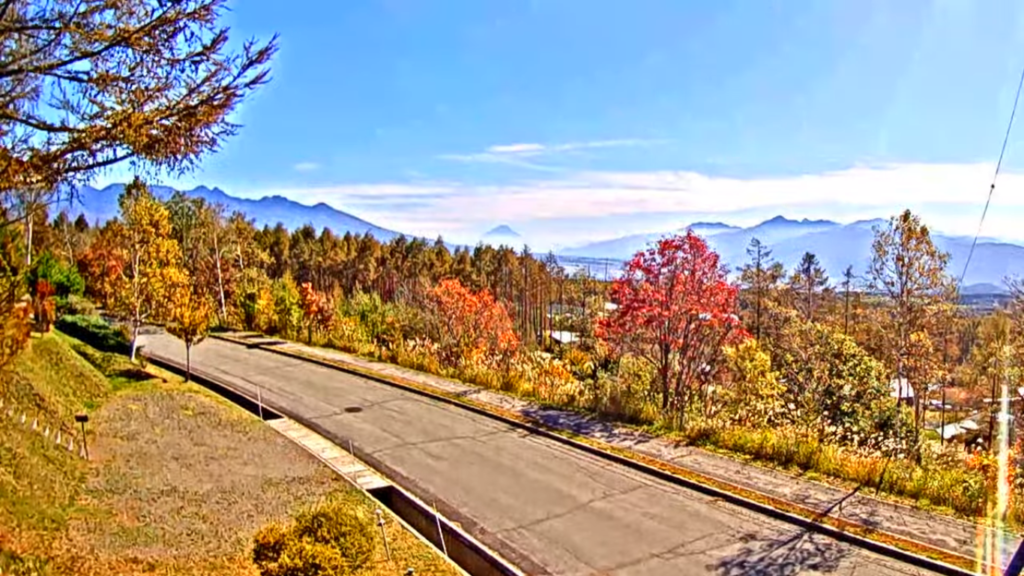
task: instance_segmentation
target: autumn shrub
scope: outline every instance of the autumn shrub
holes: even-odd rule
[[[71,295],[62,300],[58,299],[58,316],[71,315],[95,316],[97,312],[97,307],[92,301],[82,296]]]
[[[338,308],[338,314],[355,319],[358,323],[368,341],[379,348],[388,349],[399,346],[402,341],[422,337],[425,331],[422,314],[415,306],[385,301],[376,293],[357,292],[350,297],[340,302]]]
[[[33,309],[37,330],[41,332],[48,332],[50,328],[56,320],[56,306],[52,297],[55,293],[55,288],[47,279],[37,279],[32,288],[32,297]]]
[[[579,382],[564,363],[559,359],[553,358],[550,354],[538,351],[522,353],[511,365],[511,372],[515,373],[514,381],[519,382],[519,394],[536,398],[544,402],[568,406],[577,406],[581,398],[583,390]]]
[[[262,332],[267,332],[276,322],[273,306],[273,299],[271,291],[271,282],[257,270],[248,268],[242,271],[233,296],[233,305],[230,309],[229,326],[240,326],[246,330]]]
[[[787,422],[817,436],[819,440],[828,438],[832,443],[900,452],[902,444],[912,436],[904,434],[898,405],[890,396],[884,368],[852,339],[830,327],[802,320],[791,312],[788,320],[769,342],[767,349],[771,356],[771,367],[784,385],[780,395],[786,407],[785,418]]]
[[[786,388],[779,381],[777,373],[772,369],[771,358],[759,345],[755,339],[749,339],[735,346],[727,347],[725,351],[727,381],[717,389],[713,399],[717,416],[732,424],[750,427],[762,427],[771,425],[783,417],[784,409],[782,396]]]
[[[489,366],[469,360],[459,362],[456,367],[442,367],[442,372],[459,380],[482,387],[507,392],[518,393],[520,381],[516,378],[499,373]]]
[[[577,381],[596,381],[600,368],[598,358],[599,354],[595,352],[589,353],[581,348],[570,346],[561,346],[556,352],[556,356]]]
[[[437,345],[432,341],[419,338],[401,342],[392,352],[394,363],[407,368],[424,372],[444,376],[445,372],[439,361]]]
[[[510,316],[502,303],[496,301],[488,290],[474,291],[464,286],[456,278],[440,281],[425,298],[427,309],[426,324],[428,336],[438,344],[442,363],[447,366],[455,367],[466,362],[466,372],[476,373],[484,366],[491,368],[506,366],[517,353],[520,343],[514,330]]]
[[[272,282],[270,289],[271,297],[273,304],[273,332],[287,338],[296,338],[300,335],[303,314],[301,306],[301,299],[298,287],[289,273],[285,276]]]
[[[327,345],[331,347],[348,353],[359,354],[375,355],[372,342],[367,335],[360,322],[355,318],[342,316],[336,319],[327,337]]]
[[[317,291],[310,282],[303,282],[299,287],[299,302],[301,310],[301,324],[305,331],[307,342],[312,345],[317,338],[317,343],[321,343],[330,332],[335,318],[335,306],[331,297],[324,293]]]
[[[657,405],[644,397],[645,393],[629,385],[627,381],[611,372],[599,371],[594,379],[581,382],[582,395],[580,406],[603,417],[631,424],[648,426],[657,424],[659,420],[659,411]]]
[[[584,394],[583,405],[593,411],[605,416],[636,424],[653,425],[661,419],[657,401],[659,393],[655,383],[655,375],[653,366],[645,360],[627,354],[616,361],[613,368],[614,372],[600,372],[597,379],[583,382]]]
[[[28,273],[27,281],[30,286],[34,286],[40,281],[44,280],[49,283],[53,290],[52,296],[64,302],[70,296],[81,296],[85,289],[85,283],[76,266],[61,263],[48,250],[34,260],[31,268]]]
[[[271,523],[261,528],[253,538],[252,560],[262,576],[340,576],[353,573],[369,562],[376,548],[376,532],[372,517],[366,506],[359,506],[355,499],[361,497],[352,493],[332,494],[320,502],[298,512],[289,524]]]

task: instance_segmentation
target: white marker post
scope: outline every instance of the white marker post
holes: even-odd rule
[[[436,501],[433,506],[440,541],[441,541],[443,551],[446,557],[448,556],[448,553],[443,533],[439,514],[437,508]]]
[[[262,400],[261,387],[258,383],[257,385],[258,403],[259,416],[262,422],[264,421]]]

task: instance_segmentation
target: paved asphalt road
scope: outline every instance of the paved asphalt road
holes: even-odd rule
[[[345,373],[287,357],[216,340],[208,340],[193,349],[193,366],[251,391],[258,383],[265,398],[287,407],[325,427],[341,444],[349,440],[390,469],[396,481],[429,503],[435,501],[447,515],[531,574],[689,575],[694,574],[785,576],[822,573],[853,575],[923,574],[920,570],[661,481],[467,411]],[[148,353],[183,362],[184,345],[163,333],[141,337]]]

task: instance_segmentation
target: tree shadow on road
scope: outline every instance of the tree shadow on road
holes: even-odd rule
[[[755,538],[748,541],[740,551],[716,563],[713,567],[720,576],[793,576],[807,572],[829,573],[837,570],[843,560],[852,553],[850,548],[824,536],[806,531],[782,534],[774,538]]]
[[[522,415],[549,426],[570,431],[577,434],[585,435],[598,440],[636,444],[651,440],[646,435],[623,428],[612,422],[603,420],[591,415],[584,415],[566,411],[535,406],[531,406],[519,411]]]

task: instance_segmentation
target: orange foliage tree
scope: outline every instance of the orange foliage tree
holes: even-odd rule
[[[324,294],[316,291],[310,282],[305,282],[300,285],[300,303],[303,314],[303,323],[307,331],[307,339],[311,344],[314,331],[325,330],[329,329],[333,321],[333,302]]]
[[[37,280],[33,288],[33,295],[32,300],[37,330],[41,333],[49,332],[50,328],[56,319],[55,305],[52,297],[56,291],[53,285],[48,281],[44,279]]]
[[[118,237],[120,233],[120,223],[112,222],[102,228],[87,249],[78,256],[78,268],[85,281],[86,289],[86,295],[93,299],[104,308],[109,308],[112,304],[116,289],[116,279],[120,277],[125,265],[124,251],[118,246]]]
[[[646,250],[637,253],[626,265],[622,275],[611,287],[611,298],[618,306],[610,315],[599,320],[597,333],[618,353],[630,355],[648,361],[656,371],[663,412],[672,409],[681,415],[707,389],[722,358],[724,346],[741,340],[746,336],[736,315],[737,288],[727,282],[727,274],[716,253],[698,236],[689,231],[685,236],[678,235],[662,239]]]
[[[516,352],[520,343],[515,333],[512,321],[504,305],[496,301],[490,292],[485,289],[475,292],[466,287],[457,279],[446,279],[440,281],[429,293],[427,302],[432,322],[432,337],[439,347],[442,361],[453,366],[467,359],[483,359],[492,363],[507,358]]]

